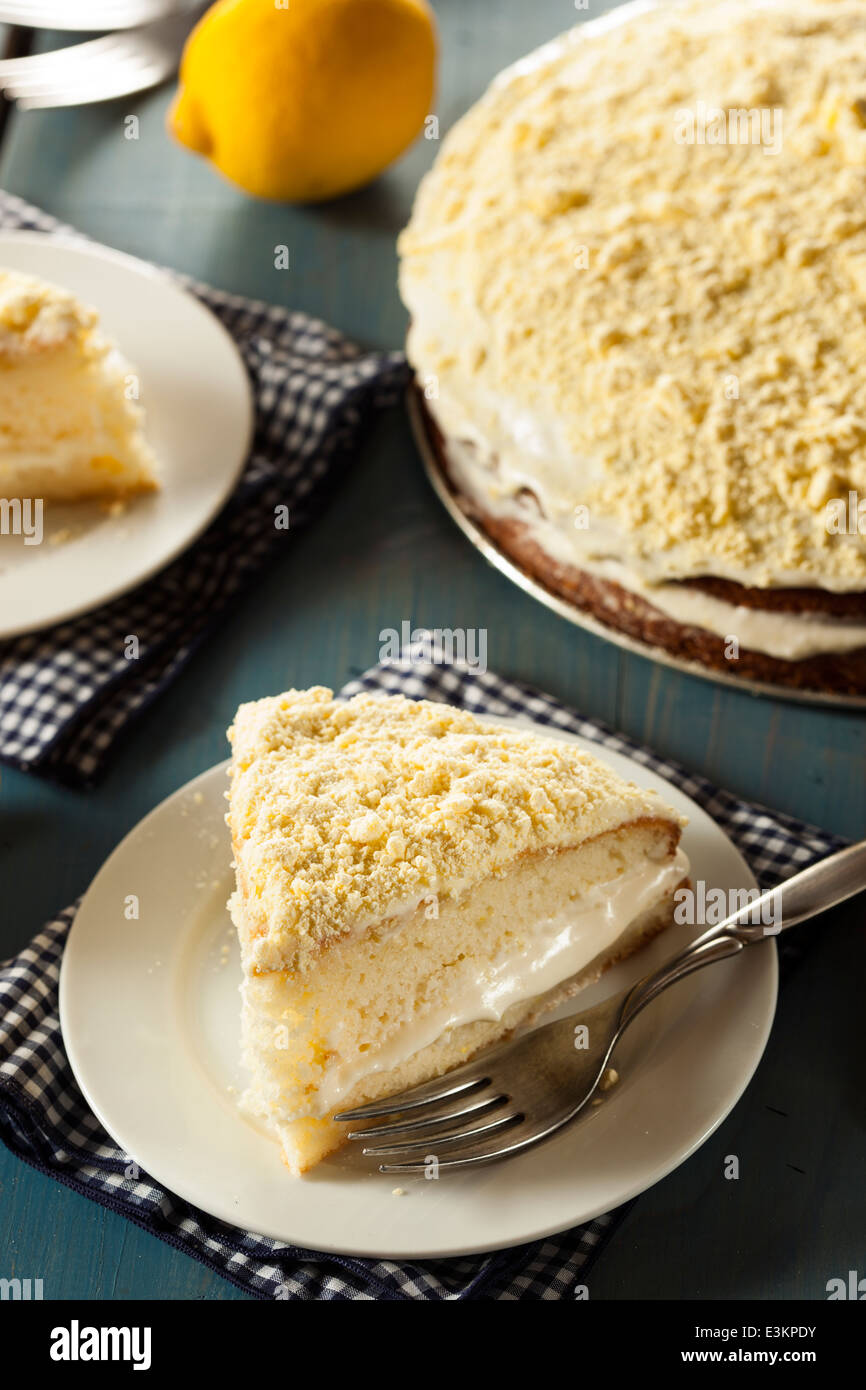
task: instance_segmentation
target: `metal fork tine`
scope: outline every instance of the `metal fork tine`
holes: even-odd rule
[[[112,53],[120,41],[119,36],[108,35],[101,38],[60,48],[49,52],[9,59],[0,62],[0,78],[21,76],[34,72],[53,72],[68,65],[86,65],[95,60],[100,62],[104,56]]]
[[[140,30],[106,36],[88,43],[74,45],[33,59],[12,60],[0,65],[0,88],[24,109],[83,104],[117,97],[146,89],[167,77],[176,67],[183,39],[189,27],[187,18],[177,15]]]
[[[100,89],[122,82],[136,67],[136,63],[120,50],[104,63],[79,67],[71,64],[69,69],[56,73],[34,72],[0,80],[10,94],[23,96],[33,94],[72,92],[79,90],[92,91],[97,82]]]
[[[91,4],[82,0],[70,11],[69,0],[0,0],[0,22],[36,28],[60,28],[79,32],[129,28],[152,22],[178,10],[190,9],[195,0],[91,0]]]
[[[502,1156],[502,1149],[495,1149],[478,1154],[452,1160],[439,1160],[439,1168],[462,1168],[494,1161]],[[422,1174],[427,1171],[428,1165],[423,1161],[410,1161],[405,1163],[385,1163],[377,1165],[379,1172],[383,1174],[401,1174],[405,1175]]]
[[[103,70],[101,66],[89,67],[85,70],[65,69],[54,74],[36,72],[18,77],[0,78],[0,84],[8,95],[16,97],[34,93],[75,91],[79,89],[92,91],[97,83],[101,86],[108,82],[109,76],[122,75],[125,70],[125,64],[119,60]]]
[[[441,1100],[449,1099],[478,1090],[490,1084],[490,1077],[479,1067],[471,1077],[453,1071],[438,1079],[410,1089],[399,1095],[348,1110],[335,1113],[333,1119],[340,1121],[349,1121],[373,1119],[416,1109]]]
[[[525,1123],[505,1129],[499,1142],[479,1142],[475,1145],[465,1145],[446,1158],[437,1156],[438,1170],[469,1168],[513,1156],[526,1151],[556,1132],[556,1128],[540,1135]],[[429,1159],[428,1155],[423,1159],[408,1159],[404,1162],[378,1164],[380,1173],[424,1174],[428,1171]]]
[[[110,100],[142,91],[157,84],[164,74],[160,71],[155,76],[150,74],[134,78],[130,76],[120,78],[111,86],[105,85],[101,86],[97,95],[88,85],[77,85],[73,88],[49,89],[35,93],[27,93],[15,98],[19,107],[23,110],[31,110],[92,104],[98,101]]]
[[[426,1109],[424,1116],[419,1119],[375,1126],[371,1128],[351,1132],[346,1136],[350,1140],[377,1139],[381,1136],[395,1136],[399,1134],[410,1134],[421,1131],[429,1131],[431,1127],[468,1119],[492,1112],[508,1102],[509,1097],[501,1094],[489,1099],[484,1099],[475,1104],[459,1110],[451,1110],[441,1114],[431,1114]]]
[[[499,1117],[487,1124],[467,1130],[459,1130],[453,1133],[429,1135],[421,1139],[365,1148],[361,1151],[365,1156],[380,1157],[393,1154],[418,1152],[445,1145],[467,1144],[471,1145],[494,1134],[512,1129],[524,1119],[523,1114],[517,1113]],[[440,1159],[440,1167],[450,1161]]]

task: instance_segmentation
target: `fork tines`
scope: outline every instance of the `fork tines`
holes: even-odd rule
[[[480,1163],[500,1156],[513,1147],[510,1143],[501,1143],[525,1118],[511,1107],[510,1096],[497,1091],[483,1068],[468,1068],[418,1086],[398,1096],[335,1114],[335,1120],[348,1122],[378,1119],[394,1115],[402,1117],[392,1122],[350,1131],[347,1139],[364,1143],[363,1154],[377,1158],[406,1154],[406,1162],[379,1164],[382,1173],[425,1172],[431,1157],[436,1157],[439,1167],[454,1167]],[[443,1158],[438,1158],[441,1147],[448,1150]]]
[[[0,0],[0,22],[27,27],[73,31],[97,31],[123,29],[149,23],[185,8],[190,8],[191,0],[77,0],[76,4],[68,0]]]
[[[189,14],[175,14],[154,24],[107,35],[52,51],[0,62],[0,88],[8,98],[29,109],[87,104],[141,91],[156,85],[175,72],[190,23]],[[0,19],[3,14],[3,0],[0,0]]]

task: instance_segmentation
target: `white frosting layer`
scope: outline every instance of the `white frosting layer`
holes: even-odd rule
[[[481,1020],[499,1021],[512,1006],[543,995],[585,968],[597,955],[608,950],[639,916],[663,900],[688,875],[688,858],[680,848],[672,859],[662,864],[647,862],[613,882],[595,887],[580,904],[569,903],[560,911],[535,922],[530,938],[518,950],[502,955],[486,973],[476,974],[469,963],[466,972],[450,993],[448,1005],[415,1017],[401,1027],[388,1047],[378,1050],[374,1058],[332,1064],[325,1073],[315,1101],[318,1114],[329,1115],[369,1074],[395,1068],[457,1027]],[[339,1056],[340,1038],[329,1038],[328,1046]]]
[[[817,615],[764,610],[731,604],[695,589],[671,583],[655,582],[623,561],[627,548],[611,525],[600,526],[590,518],[587,527],[545,486],[546,473],[534,474],[531,432],[515,433],[524,449],[507,448],[493,453],[489,444],[468,429],[459,437],[447,436],[448,463],[456,483],[467,496],[497,518],[517,520],[527,525],[535,542],[554,559],[616,583],[647,601],[675,622],[700,628],[725,640],[736,638],[740,647],[785,660],[799,660],[823,654],[850,652],[866,645],[866,623]],[[531,490],[545,510],[543,517],[532,504],[523,504],[517,495],[524,487]],[[426,402],[444,432],[447,428],[439,402]],[[796,586],[793,575],[787,581]]]

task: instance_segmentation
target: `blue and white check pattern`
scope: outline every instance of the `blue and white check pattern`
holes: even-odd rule
[[[172,564],[133,591],[94,612],[44,631],[0,643],[0,761],[67,782],[89,785],[97,778],[122,732],[172,680],[245,589],[319,511],[352,458],[374,413],[397,400],[408,374],[402,353],[366,353],[327,325],[304,314],[218,291],[180,276],[174,276],[207,305],[231,333],[244,359],[255,392],[256,428],[252,450],[235,492],[205,534]],[[38,210],[0,190],[0,229],[27,229],[76,235]],[[274,528],[274,507],[289,506],[290,529]],[[139,638],[139,658],[127,660],[125,638],[132,632]]]
[[[139,1172],[129,1156],[120,1151],[87,1107],[65,1058],[58,1017],[58,979],[62,951],[75,911],[73,906],[47,925],[26,949],[0,969],[0,1138],[23,1159],[187,1252],[257,1297],[283,1299],[467,1299],[502,1300],[574,1298],[577,1285],[586,1283],[591,1261],[625,1214],[626,1207],[557,1236],[488,1256],[406,1264],[318,1254],[237,1230],[188,1205]],[[842,841],[792,818],[749,804],[600,724],[584,718],[540,691],[459,665],[440,662],[435,648],[420,660],[410,651],[401,660],[376,667],[343,689],[346,696],[365,690],[447,701],[481,714],[524,716],[540,724],[578,734],[605,748],[624,753],[683,789],[712,815],[749,861],[763,887],[771,886],[841,846]],[[785,951],[803,949],[785,939]]]

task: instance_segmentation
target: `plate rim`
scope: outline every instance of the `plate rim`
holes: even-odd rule
[[[312,1245],[297,1237],[260,1230],[253,1232],[265,1238],[296,1245],[324,1253],[358,1258],[413,1261],[467,1256],[508,1249],[555,1235],[616,1210],[667,1177],[703,1146],[741,1100],[763,1057],[773,1027],[778,1000],[779,970],[775,937],[764,944],[770,972],[763,986],[769,989],[769,1002],[756,1038],[751,1039],[752,1053],[745,1067],[738,1068],[737,1078],[711,1123],[693,1135],[684,1148],[675,1148],[647,1178],[646,1171],[617,1196],[613,1204],[606,1201],[540,1226],[530,1222],[531,1228],[504,1240],[481,1240],[445,1247],[382,1245],[372,1249],[367,1245],[316,1240]],[[59,979],[59,1017],[63,1044],[74,1078],[91,1110],[110,1136],[134,1159],[137,1155],[116,1135],[114,1125],[108,1122],[100,1104],[94,1102],[84,1066],[79,1067],[74,1036],[68,1032],[70,976],[67,964],[69,947],[88,901],[102,877],[135,837],[147,832],[153,822],[171,802],[193,794],[203,781],[225,775],[230,762],[228,758],[195,775],[164,798],[131,827],[103,862],[82,898],[63,949]],[[142,1168],[169,1192],[227,1224],[242,1230],[253,1229],[241,1224],[228,1203],[217,1203],[176,1185],[142,1160]],[[749,886],[757,883],[750,866],[725,830],[687,793],[661,774],[654,774],[663,794],[668,785],[706,817],[739,861]],[[487,716],[489,721],[525,727],[529,724],[545,734],[595,751],[593,741],[570,731],[536,724],[529,718],[510,716]],[[636,762],[627,754],[598,745],[599,754],[612,753],[630,763]],[[639,763],[634,764],[642,773],[653,772]]]
[[[99,597],[71,603],[55,614],[35,623],[28,621],[16,623],[13,618],[5,625],[0,622],[0,642],[44,631],[97,610],[136,588],[170,565],[204,534],[235,489],[250,453],[254,437],[255,419],[255,403],[252,383],[237,343],[210,307],[187,287],[181,272],[175,272],[68,230],[56,233],[27,228],[0,228],[0,256],[6,242],[51,246],[91,255],[93,259],[112,261],[132,273],[154,281],[180,294],[230,349],[245,387],[245,416],[244,441],[235,469],[216,493],[194,529],[166,549],[159,559],[136,572],[134,577],[109,586]]]

